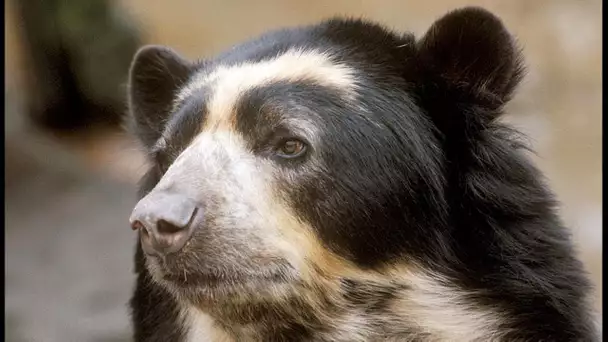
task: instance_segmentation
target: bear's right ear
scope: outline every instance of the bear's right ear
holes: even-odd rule
[[[426,71],[426,75],[433,78],[425,80],[425,84],[434,84],[442,96],[449,95],[454,99],[468,105],[483,105],[495,115],[499,114],[498,109],[508,101],[524,74],[521,54],[513,38],[498,17],[484,9],[476,7],[466,7],[448,13],[434,23],[418,44],[418,67]],[[435,99],[444,103],[446,99]]]
[[[151,148],[155,142],[159,139],[171,111],[173,102],[177,92],[185,83],[193,71],[193,65],[170,48],[160,46],[150,45],[142,48],[134,55],[129,74],[128,89],[130,120],[130,127],[146,148]]]

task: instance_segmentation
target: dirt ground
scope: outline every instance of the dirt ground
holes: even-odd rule
[[[132,286],[132,249],[135,238],[126,223],[135,199],[135,183],[144,168],[144,161],[134,144],[121,133],[101,131],[96,134],[58,139],[45,137],[21,123],[19,102],[27,93],[21,85],[28,59],[20,52],[18,23],[14,22],[7,6],[5,80],[8,90],[7,97],[5,221],[6,261],[6,339],[12,341],[129,341],[129,326],[126,303]],[[282,26],[307,23],[335,14],[373,18],[399,30],[410,30],[420,34],[445,11],[467,4],[481,5],[501,16],[522,46],[530,72],[509,110],[507,118],[530,137],[537,154],[535,160],[547,176],[562,204],[561,211],[578,245],[581,256],[598,289],[595,295],[598,311],[601,311],[601,253],[602,249],[601,186],[601,0],[475,1],[417,1],[377,0],[293,1],[263,0],[254,2],[242,1],[178,0],[167,2],[140,0],[116,0],[118,12],[135,19],[150,43],[170,45],[191,58],[209,56],[265,30]]]

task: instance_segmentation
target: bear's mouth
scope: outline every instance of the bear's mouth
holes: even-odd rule
[[[162,258],[149,257],[147,264],[149,270],[153,278],[160,282],[169,284],[173,287],[188,289],[207,289],[226,288],[255,285],[288,283],[296,279],[296,270],[286,262],[276,262],[271,265],[265,265],[257,270],[240,269],[237,267],[225,267],[231,271],[228,271],[221,268],[205,269],[199,269],[195,270],[190,268],[186,265]]]
[[[181,274],[177,273],[167,273],[163,274],[162,279],[175,285],[181,287],[211,287],[211,288],[220,286],[221,285],[227,285],[235,283],[241,278],[239,277],[227,277],[222,275],[212,274],[199,274],[201,273],[193,274],[188,274],[186,271]]]
[[[263,274],[234,274],[228,275],[207,273],[207,274],[198,273],[194,274],[189,274],[185,272],[181,274],[177,273],[166,273],[162,276],[163,280],[171,283],[179,287],[188,288],[196,287],[197,288],[212,288],[237,286],[252,283],[256,283],[260,284],[265,283],[283,283],[288,281],[289,277],[282,272]]]

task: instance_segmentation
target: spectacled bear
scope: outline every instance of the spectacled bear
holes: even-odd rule
[[[129,127],[149,156],[150,168],[142,180],[140,198],[129,220],[138,237],[135,259],[137,282],[131,302],[135,341],[345,341],[592,341],[595,337],[589,301],[590,285],[564,225],[556,213],[555,200],[539,172],[528,159],[517,134],[499,119],[525,72],[519,47],[500,19],[482,8],[468,7],[450,12],[436,21],[422,37],[397,33],[367,20],[335,18],[312,25],[274,31],[205,60],[190,62],[168,47],[144,46],[133,58],[129,83]]]

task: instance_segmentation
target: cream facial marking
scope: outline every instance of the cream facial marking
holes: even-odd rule
[[[467,296],[471,294],[455,285],[443,275],[418,267],[405,269],[399,267],[388,274],[408,285],[410,290],[399,294],[399,299],[394,302],[393,310],[400,317],[417,325],[422,334],[444,341],[501,341],[501,335],[507,332],[497,328],[502,324],[506,322],[504,317],[499,311],[486,307],[482,307],[471,303]]]
[[[197,342],[201,341],[218,342],[231,342],[235,341],[217,326],[211,317],[194,307],[182,304],[184,307],[181,312],[187,328],[186,342]]]
[[[336,88],[344,93],[345,98],[353,98],[357,87],[355,70],[347,65],[334,62],[328,53],[306,50],[294,49],[269,60],[256,63],[244,63],[233,66],[221,66],[209,73],[201,73],[194,75],[191,81],[181,90],[177,96],[175,104],[177,106],[189,96],[204,87],[211,86],[211,95],[207,106],[209,115],[206,121],[206,127],[212,127],[217,125],[221,122],[228,122],[228,118],[233,116],[234,107],[241,95],[250,89],[279,81],[296,81],[309,80],[328,87]]]

